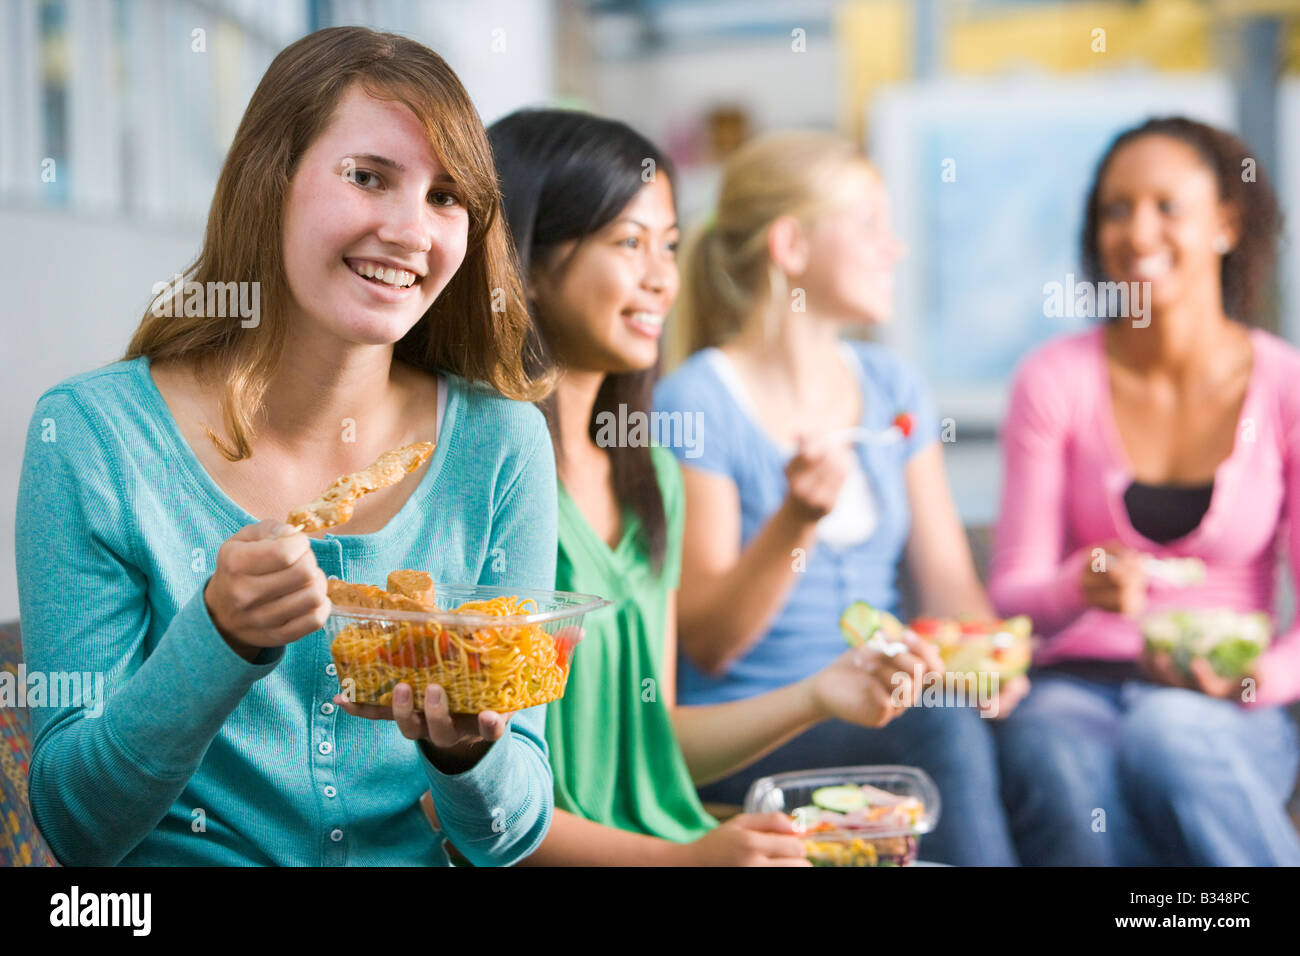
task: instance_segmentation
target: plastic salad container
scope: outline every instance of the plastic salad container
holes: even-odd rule
[[[919,836],[934,829],[941,811],[940,795],[934,781],[921,769],[898,765],[882,765],[800,771],[764,777],[754,782],[745,799],[745,813],[788,813],[804,836],[809,861],[821,866],[907,866],[916,861]]]
[[[935,642],[946,667],[952,672],[973,674],[996,673],[1003,682],[1027,673],[1032,657],[1032,622],[1023,615],[1004,620],[959,620],[932,618],[916,618],[909,627],[921,636]]]
[[[486,710],[513,711],[557,700],[563,695],[584,615],[611,602],[592,595],[480,585],[434,585],[438,609],[425,612],[334,606],[325,628],[331,640],[331,652],[342,692],[358,703],[391,705],[393,688],[402,681],[411,685],[417,708],[421,706],[427,684],[438,683],[445,690],[450,712],[471,714]]]
[[[1143,618],[1142,631],[1147,645],[1152,651],[1168,653],[1176,667],[1188,674],[1192,660],[1204,657],[1221,677],[1238,678],[1246,675],[1257,657],[1272,641],[1270,617],[1263,612],[1239,612],[1227,609],[1186,609],[1155,612]]]
[[[889,612],[879,610],[864,601],[856,601],[847,607],[840,617],[841,632],[851,646],[866,644],[882,649],[891,642],[900,640],[909,632],[935,644],[948,672],[971,675],[996,674],[1000,680],[1009,680],[1027,672],[1033,653],[1031,619],[1022,615],[1007,619],[980,620],[926,617],[916,618],[907,626]]]

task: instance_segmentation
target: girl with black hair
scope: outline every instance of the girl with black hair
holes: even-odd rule
[[[700,803],[694,785],[728,774],[821,720],[832,716],[876,727],[895,717],[915,697],[911,675],[940,667],[933,650],[916,645],[892,659],[858,647],[802,682],[752,700],[705,707],[675,706],[676,606],[684,512],[681,474],[671,451],[649,445],[645,421],[657,368],[661,324],[678,291],[672,165],[651,143],[621,123],[576,112],[539,110],[513,113],[489,130],[502,181],[504,205],[527,285],[535,335],[527,357],[539,371],[552,366],[560,372],[555,393],[543,403],[555,443],[561,492],[557,587],[605,595],[615,607],[588,619],[564,698],[548,706],[547,737],[555,778],[556,814],[546,840],[529,861],[544,864],[712,864],[805,865],[803,844],[784,815],[740,815],[720,827]],[[663,438],[684,441],[685,430]]]
[[[1194,660],[1187,675],[1145,648],[1138,621],[1146,612],[1179,607],[1272,611],[1278,541],[1289,538],[1291,572],[1300,571],[1300,351],[1248,324],[1272,265],[1281,215],[1267,178],[1244,143],[1229,134],[1183,118],[1153,119],[1120,135],[1102,158],[1087,202],[1082,257],[1093,279],[1136,284],[1148,301],[1134,314],[1047,344],[1028,357],[1018,372],[1003,433],[1005,477],[989,593],[1002,612],[1030,614],[1046,638],[1029,696],[998,729],[1003,787],[1019,855],[1026,864],[1300,865],[1300,841],[1284,810],[1300,761],[1296,727],[1281,706],[1300,697],[1300,627],[1280,635],[1243,681],[1219,675],[1206,660]],[[1206,565],[1203,583],[1179,589],[1149,574],[1151,558],[1198,558]]]

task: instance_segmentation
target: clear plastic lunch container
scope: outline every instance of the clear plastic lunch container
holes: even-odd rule
[[[934,829],[941,811],[940,793],[932,778],[919,768],[897,765],[880,765],[798,771],[765,777],[752,783],[743,805],[746,813],[788,813],[804,836],[808,858],[817,866],[906,866],[915,863],[920,836]]]
[[[325,626],[342,693],[357,703],[391,705],[393,688],[402,681],[411,685],[417,708],[421,708],[427,684],[436,683],[443,687],[451,713],[473,714],[484,710],[513,711],[559,699],[565,691],[571,659],[585,614],[611,603],[593,595],[495,586],[435,584],[435,599],[439,609],[426,612],[334,606]],[[513,614],[488,613],[486,608],[463,613],[456,610],[468,602],[495,602],[506,607],[504,599],[517,599]]]
[[[1272,638],[1272,624],[1268,614],[1261,612],[1240,612],[1225,608],[1196,608],[1192,609],[1167,609],[1150,613],[1143,618],[1141,628],[1147,646],[1151,651],[1168,653],[1175,666],[1185,674],[1190,674],[1193,660],[1204,657],[1220,676],[1235,679],[1246,676],[1257,658],[1270,645]]]

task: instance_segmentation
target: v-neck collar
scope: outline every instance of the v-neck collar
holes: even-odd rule
[[[1252,328],[1249,332],[1252,350],[1252,366],[1234,432],[1232,451],[1215,467],[1210,503],[1199,524],[1185,535],[1167,542],[1157,542],[1147,538],[1133,526],[1123,499],[1126,489],[1136,480],[1131,458],[1121,436],[1115,415],[1106,350],[1105,326],[1094,329],[1100,391],[1098,406],[1101,419],[1099,425],[1107,455],[1106,501],[1116,527],[1154,548],[1181,551],[1194,548],[1205,538],[1214,532],[1225,502],[1233,499],[1243,459],[1242,439],[1243,423],[1256,415],[1255,410],[1259,397],[1263,351],[1260,331]]]
[[[565,521],[576,529],[590,551],[610,565],[624,566],[634,559],[628,554],[635,551],[635,544],[640,525],[634,513],[629,509],[620,507],[623,531],[618,544],[612,548],[594,529],[565,487],[562,481],[557,481],[559,505]]]
[[[191,484],[236,530],[259,520],[230,497],[201,464],[152,378],[149,357],[143,356],[135,361],[140,384],[148,401],[155,405],[155,418],[164,439],[171,447],[172,457]],[[351,547],[361,552],[371,552],[387,546],[393,537],[407,527],[424,499],[432,494],[441,474],[460,405],[460,386],[457,376],[439,373],[447,382],[447,394],[443,420],[435,437],[435,451],[417,487],[398,510],[380,530],[362,535],[336,535],[329,532],[321,539],[309,539],[318,545],[332,539],[350,543]]]

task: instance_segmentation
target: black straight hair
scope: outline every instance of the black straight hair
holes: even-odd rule
[[[1104,278],[1097,241],[1100,226],[1099,191],[1113,158],[1121,148],[1144,136],[1164,136],[1191,146],[1216,179],[1220,201],[1234,205],[1241,219],[1238,243],[1221,258],[1221,282],[1222,308],[1227,316],[1251,325],[1264,288],[1275,263],[1278,239],[1282,224],[1282,212],[1269,178],[1247,145],[1239,138],[1227,132],[1181,116],[1152,118],[1117,135],[1097,165],[1087,199],[1081,245],[1084,271],[1093,282]]]
[[[650,141],[625,124],[580,111],[552,109],[527,109],[517,111],[490,126],[488,133],[500,177],[504,214],[513,240],[519,270],[526,283],[536,269],[558,274],[568,263],[556,260],[557,248],[570,241],[582,241],[615,220],[618,215],[649,181],[646,172],[676,180],[670,161]],[[643,546],[656,570],[661,569],[666,547],[666,515],[648,444],[608,447],[614,492],[620,507],[631,511],[639,521]],[[651,412],[652,390],[660,372],[658,359],[652,368],[635,372],[606,374],[598,391],[588,429],[594,441],[602,411],[617,416],[620,404],[630,412]],[[525,353],[526,367],[537,374],[564,366],[564,356],[554,356],[547,337],[547,322],[530,295],[527,304],[533,327]],[[563,453],[556,412],[556,397],[553,393],[537,403],[545,415],[559,457]]]

